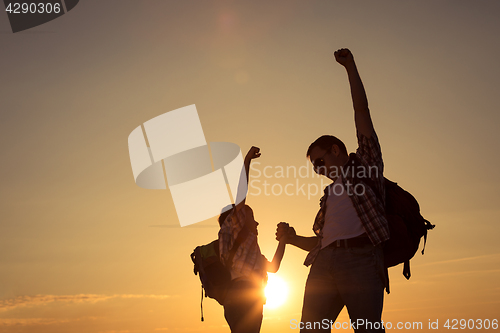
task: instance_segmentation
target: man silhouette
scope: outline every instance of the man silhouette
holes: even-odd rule
[[[278,225],[276,236],[279,240],[283,235],[287,235],[287,242],[309,252],[304,263],[307,267],[312,264],[306,283],[300,327],[302,332],[329,332],[340,311],[346,306],[355,332],[384,332],[381,317],[383,305],[384,291],[387,282],[381,243],[389,238],[388,224],[384,214],[384,197],[383,164],[380,146],[371,120],[366,94],[352,54],[348,49],[339,49],[334,54],[336,61],[346,69],[350,85],[358,143],[358,148],[355,154],[348,154],[344,143],[336,137],[327,135],[320,137],[310,145],[307,154],[316,172],[330,179],[334,182],[325,188],[325,195],[321,201],[321,208],[317,215],[313,226],[314,236],[310,237],[298,236],[293,228],[283,224]]]

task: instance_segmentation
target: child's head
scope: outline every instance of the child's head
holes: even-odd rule
[[[257,227],[260,224],[255,220],[254,216],[253,211],[248,205],[246,205],[241,208],[241,212],[243,217],[245,220],[246,227],[252,232],[255,234],[258,234]],[[222,211],[218,219],[219,225],[222,226],[222,225],[228,216],[233,212],[234,208],[233,206],[226,206]]]
[[[222,227],[222,225],[229,214],[233,211],[234,207],[233,205],[229,205],[223,208],[219,217],[218,220],[220,227]]]
[[[256,234],[258,234],[257,226],[260,224],[255,220],[255,219],[253,211],[248,205],[245,205],[242,209],[244,213],[246,226],[252,232]]]

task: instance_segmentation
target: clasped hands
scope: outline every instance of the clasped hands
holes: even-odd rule
[[[296,236],[296,234],[295,229],[285,222],[281,222],[277,224],[276,235],[276,240],[280,241],[284,241],[285,243],[289,243],[294,236]]]

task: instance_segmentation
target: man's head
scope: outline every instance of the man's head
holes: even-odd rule
[[[340,168],[345,165],[348,159],[348,153],[345,144],[339,139],[334,136],[328,135],[324,135],[315,140],[309,147],[306,154],[313,166],[316,173],[323,175],[332,180],[335,181],[340,173]]]

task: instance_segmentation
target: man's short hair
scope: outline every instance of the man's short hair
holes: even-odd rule
[[[309,147],[306,154],[306,157],[309,157],[311,155],[311,151],[316,147],[319,147],[324,150],[330,150],[333,145],[337,145],[339,147],[340,151],[346,155],[348,155],[347,150],[345,145],[341,140],[334,136],[330,135],[323,135],[314,141]]]

